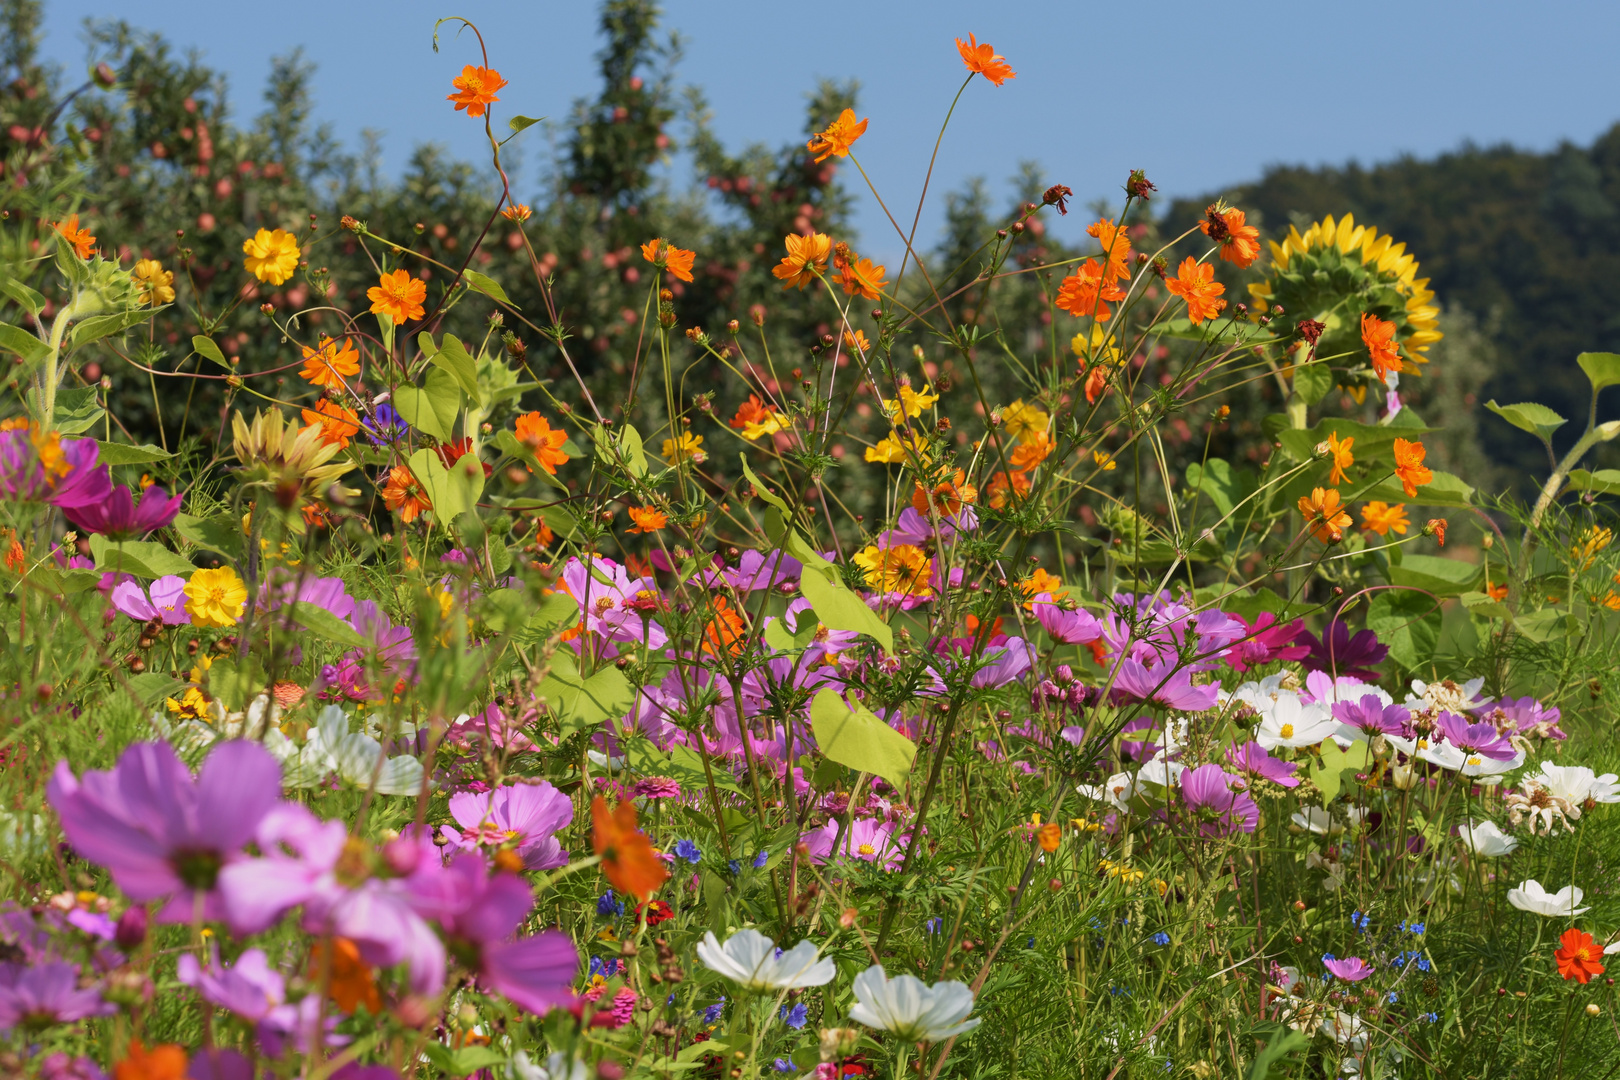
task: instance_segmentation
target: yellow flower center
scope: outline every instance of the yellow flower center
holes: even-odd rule
[[[875,854],[875,849],[869,844],[861,844],[857,850],[859,855],[871,855]]]
[[[1294,725],[1285,722],[1280,728],[1281,737],[1285,739],[1292,738],[1294,733]]]

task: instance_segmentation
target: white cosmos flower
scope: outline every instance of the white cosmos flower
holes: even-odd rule
[[[1421,708],[1433,708],[1461,714],[1483,703],[1486,699],[1479,695],[1484,683],[1483,678],[1476,678],[1460,684],[1448,679],[1430,683],[1415,678],[1411,684],[1411,691],[1405,703],[1408,707]]]
[[[1235,702],[1246,705],[1261,714],[1269,712],[1280,695],[1294,692],[1283,685],[1285,676],[1280,674],[1265,677],[1261,680],[1244,683],[1228,694],[1223,691],[1220,698],[1223,704]]]
[[[1166,759],[1161,753],[1143,765],[1137,775],[1136,790],[1140,792],[1140,785],[1145,783],[1167,788],[1175,786],[1186,767],[1180,763]]]
[[[1117,810],[1127,813],[1130,809],[1127,801],[1133,796],[1135,789],[1133,777],[1128,772],[1120,772],[1111,776],[1101,785],[1077,785],[1077,792],[1084,797],[1094,801],[1105,802]]]
[[[1305,705],[1298,695],[1284,690],[1277,697],[1269,711],[1263,713],[1254,735],[1256,741],[1267,751],[1280,747],[1298,748],[1317,744],[1332,736],[1339,726],[1328,707],[1320,704]]]
[[[1598,803],[1620,802],[1620,784],[1616,784],[1617,776],[1612,773],[1597,776],[1591,768],[1571,765],[1563,766],[1544,760],[1536,772],[1529,773],[1523,778],[1533,781],[1556,797],[1578,806],[1589,798]]]
[[[1533,879],[1528,879],[1519,886],[1508,890],[1507,897],[1510,904],[1518,909],[1548,917],[1571,917],[1587,911],[1589,907],[1578,907],[1584,895],[1583,889],[1573,886],[1565,886],[1556,893],[1550,895],[1539,882]]]
[[[836,976],[836,964],[830,959],[818,960],[818,949],[811,941],[802,941],[790,950],[778,952],[773,940],[752,929],[746,929],[733,934],[722,947],[711,930],[697,946],[697,955],[705,966],[735,982],[745,989],[762,991],[821,986],[831,981]]]
[[[554,1052],[548,1056],[543,1067],[532,1062],[527,1051],[517,1051],[506,1069],[507,1080],[587,1080],[587,1068],[583,1060],[576,1058],[571,1061],[561,1052]]]
[[[1466,825],[1459,830],[1460,836],[1465,846],[1475,854],[1486,857],[1500,857],[1512,853],[1518,845],[1518,840],[1504,833],[1494,822],[1486,821],[1476,826]]]
[[[1321,835],[1343,832],[1343,826],[1335,824],[1330,813],[1324,808],[1307,805],[1291,816],[1292,823],[1310,832]]]
[[[420,791],[423,775],[422,763],[413,755],[403,754],[384,759],[382,744],[369,734],[349,731],[349,719],[339,706],[329,705],[318,715],[315,727],[310,730],[301,747],[272,727],[265,739],[265,745],[283,766],[283,786],[290,788],[313,787],[334,774],[353,787],[371,790],[374,779],[376,793],[388,795],[413,795]]]
[[[970,1031],[979,1026],[981,1019],[969,1017],[974,1005],[973,991],[964,983],[944,980],[931,986],[907,974],[889,979],[881,965],[872,965],[856,977],[852,986],[858,1002],[850,1010],[850,1018],[866,1026],[887,1031],[906,1041],[938,1042]]]

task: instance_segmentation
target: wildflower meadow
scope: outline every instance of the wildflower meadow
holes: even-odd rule
[[[1156,217],[1150,151],[1104,204],[1043,182],[1005,216],[960,217],[953,247],[924,246],[911,220],[921,194],[869,185],[860,152],[895,127],[946,121],[952,100],[910,116],[868,116],[827,90],[788,149],[734,157],[699,137],[698,161],[740,220],[718,225],[645,178],[670,115],[637,50],[647,5],[611,0],[604,101],[576,118],[564,180],[536,194],[514,188],[508,162],[536,123],[508,93],[500,29],[450,18],[424,30],[454,63],[441,106],[487,135],[488,158],[403,211],[373,191],[293,186],[294,140],[230,127],[205,82],[139,40],[110,36],[78,99],[11,131],[0,188],[0,1074],[63,1080],[802,1078],[1603,1078],[1620,1075],[1620,807],[1615,719],[1620,587],[1605,389],[1620,383],[1620,354],[1581,353],[1592,406],[1571,420],[1536,402],[1486,403],[1485,431],[1522,430],[1547,445],[1546,471],[1497,492],[1442,467],[1448,416],[1424,395],[1448,361],[1442,303],[1404,241],[1347,212],[1282,228],[1220,201],[1175,235]],[[1019,60],[963,31],[914,43],[963,78],[958,96],[1015,94]],[[882,204],[895,231],[868,247],[841,227],[838,182]],[[1068,214],[1092,222],[1077,253],[1045,237]]]

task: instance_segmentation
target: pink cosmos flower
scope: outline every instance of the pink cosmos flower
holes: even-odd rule
[[[1324,958],[1324,965],[1330,973],[1339,978],[1352,982],[1360,981],[1373,974],[1375,969],[1358,956],[1342,959],[1334,959]]]
[[[1262,611],[1252,623],[1238,617],[1245,627],[1245,636],[1230,647],[1223,657],[1236,672],[1243,673],[1253,666],[1258,666],[1281,660],[1286,661],[1298,660],[1310,654],[1310,646],[1293,644],[1303,633],[1303,620],[1298,620],[1278,626],[1276,614]]]
[[[142,622],[160,618],[164,625],[187,625],[191,620],[185,609],[186,598],[184,593],[185,579],[177,575],[169,575],[154,580],[148,589],[144,589],[132,578],[125,578],[113,587],[109,596],[112,606],[122,614]]]
[[[1234,769],[1255,778],[1267,780],[1289,788],[1298,786],[1302,779],[1293,775],[1299,767],[1297,763],[1286,762],[1272,756],[1258,743],[1251,740],[1241,747],[1233,746],[1227,752],[1226,759]]]
[[[509,844],[523,860],[525,869],[532,871],[552,869],[568,864],[568,856],[553,834],[570,823],[573,817],[573,801],[546,781],[536,785],[525,784],[505,785],[487,793],[462,792],[449,798],[449,810],[461,827],[441,826],[441,835],[451,844],[462,850],[476,850],[481,847],[497,848]]]
[[[1237,832],[1253,833],[1259,821],[1259,807],[1244,789],[1245,782],[1224,772],[1219,765],[1211,763],[1183,771],[1180,777],[1182,796],[1198,823],[1198,831],[1204,836],[1222,836]]]
[[[80,988],[78,982],[78,966],[61,961],[52,961],[35,966],[0,964],[0,1030],[10,1030],[19,1026],[42,1027],[58,1023],[69,1023],[86,1017],[107,1015],[116,1011],[115,1007],[103,1000],[98,987]]]
[[[1149,667],[1134,659],[1126,658],[1119,661],[1112,694],[1118,702],[1156,702],[1175,710],[1197,712],[1212,708],[1218,703],[1219,684],[1194,685],[1191,681],[1192,670],[1186,666],[1168,671],[1164,665]]]
[[[136,539],[172,523],[179,512],[182,501],[182,495],[169,496],[163,487],[154,485],[142,492],[138,502],[127,485],[118,485],[102,500],[63,507],[64,516],[78,528],[117,540]]]
[[[47,787],[48,800],[58,813],[67,838],[80,855],[107,868],[120,888],[136,901],[170,900],[157,916],[163,923],[218,919],[224,914],[217,883],[223,869],[243,858],[243,848],[281,797],[280,766],[259,744],[237,740],[217,745],[194,779],[169,744],[137,742],[126,749],[114,770],[88,772],[78,780],[65,761],[59,763]]]
[[[1370,739],[1380,734],[1389,735],[1402,735],[1411,717],[1410,711],[1403,706],[1392,704],[1386,705],[1381,698],[1373,694],[1360,695],[1359,700],[1341,700],[1332,704],[1332,715],[1342,724],[1341,733],[1350,737]]]
[[[895,834],[895,825],[885,820],[870,818],[860,818],[853,821],[843,839],[839,856],[845,858],[850,857],[882,866],[885,870],[895,870],[902,864],[905,848]],[[841,821],[834,817],[818,828],[802,835],[801,839],[809,848],[812,861],[820,865],[833,856],[833,846]]]
[[[1102,626],[1091,613],[1082,608],[1066,608],[1046,593],[1032,599],[1034,616],[1055,642],[1067,644],[1088,644],[1099,639],[1103,634]]]

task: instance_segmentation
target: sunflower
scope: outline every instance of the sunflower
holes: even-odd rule
[[[1273,265],[1268,280],[1248,286],[1259,314],[1280,304],[1290,325],[1311,318],[1325,325],[1317,350],[1320,355],[1367,354],[1360,341],[1361,316],[1368,314],[1394,323],[1406,373],[1418,374],[1416,365],[1426,363],[1428,348],[1442,337],[1437,327],[1439,310],[1426,278],[1418,278],[1419,263],[1403,244],[1369,226],[1356,224],[1350,213],[1337,220],[1330,215],[1302,233],[1292,226],[1282,243],[1269,242]],[[1369,368],[1368,381],[1377,378]]]

